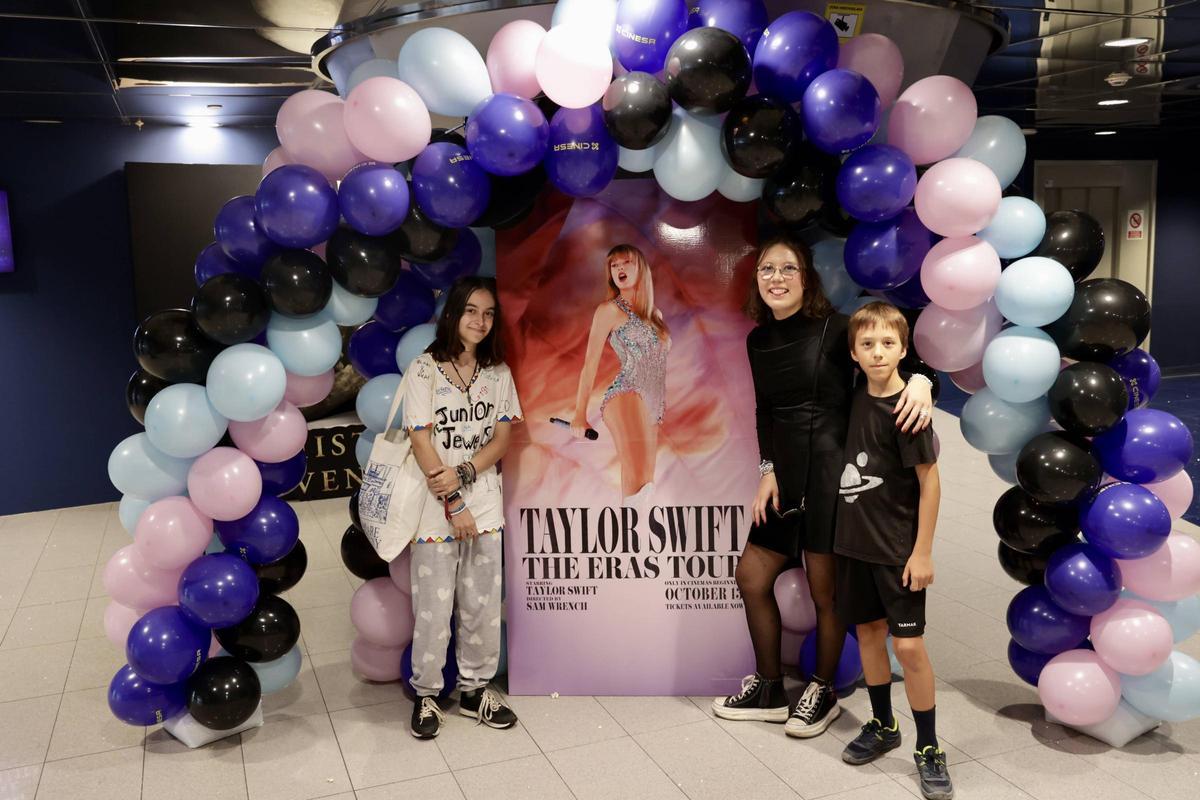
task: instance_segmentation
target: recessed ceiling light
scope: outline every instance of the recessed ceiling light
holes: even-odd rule
[[[23,121],[27,123],[38,124],[62,124],[62,120],[52,119],[27,119]]]
[[[1118,132],[1114,130],[1103,130],[1101,131],[1096,131],[1094,135],[1101,136],[1114,135]]]
[[[1126,104],[1130,102],[1128,99],[1109,99],[1096,102],[1098,106],[1113,106]]]
[[[187,127],[200,127],[215,128],[220,127],[220,123],[212,120],[205,120],[203,121],[190,121],[186,123]]]
[[[220,104],[208,104],[205,108],[212,110],[222,109],[224,105]]]
[[[1116,48],[1133,46],[1146,43],[1152,40],[1146,37],[1128,37],[1104,41],[1103,46],[1108,47],[1116,47]]]

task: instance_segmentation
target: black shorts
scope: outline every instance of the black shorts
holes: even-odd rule
[[[896,638],[922,636],[925,628],[925,610],[926,590],[912,591],[901,584],[905,567],[870,563],[840,554],[836,559],[837,580],[835,590],[835,605],[839,618],[848,626],[867,623],[886,618],[890,634]]]

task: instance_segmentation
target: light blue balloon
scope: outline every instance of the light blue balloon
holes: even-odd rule
[[[365,470],[376,435],[374,431],[364,430],[355,442],[355,456],[361,468]]]
[[[1014,259],[1027,255],[1037,248],[1045,235],[1046,227],[1045,212],[1033,201],[1024,197],[1012,196],[1002,198],[997,211],[987,227],[976,234],[977,237],[991,244],[1001,258]]]
[[[396,347],[396,363],[402,373],[408,369],[413,360],[423,353],[434,342],[436,325],[429,323],[412,327],[402,335]]]
[[[376,297],[361,297],[351,293],[340,285],[337,281],[333,281],[331,296],[323,311],[339,325],[348,327],[360,325],[373,316],[380,300]]]
[[[836,309],[840,313],[849,316],[867,304],[878,301],[879,298],[869,295],[856,297]]]
[[[448,300],[448,291],[442,291],[436,299],[433,317],[434,321],[440,319]]]
[[[398,409],[396,417],[389,423],[387,416],[401,381],[401,374],[389,373],[370,378],[360,389],[356,399],[356,410],[361,421],[372,432],[383,432],[389,428],[398,426],[402,417],[402,409]]]
[[[835,308],[841,307],[859,295],[863,290],[850,277],[845,268],[844,259],[844,251],[845,239],[829,238],[816,243],[812,248],[814,267],[819,275],[825,296]]]
[[[1184,722],[1200,716],[1200,662],[1177,650],[1171,653],[1166,662],[1151,673],[1141,676],[1121,675],[1122,697],[1137,710],[1149,716],[1172,722]]]
[[[188,472],[194,459],[173,457],[164,453],[153,445],[144,431],[123,439],[110,454],[107,467],[110,480],[120,493],[134,495],[152,502],[173,495],[182,495],[186,493]]]
[[[1170,624],[1173,635],[1173,641],[1177,644],[1189,638],[1200,630],[1200,595],[1193,595],[1178,601],[1155,601],[1144,598],[1125,589],[1122,595],[1148,604],[1155,608]]]
[[[996,304],[1003,316],[1019,326],[1037,327],[1050,324],[1065,314],[1074,299],[1075,284],[1068,270],[1055,260],[1037,256],[1031,256],[1012,263],[1002,272],[995,294]]]
[[[335,366],[342,353],[342,338],[336,323],[323,311],[315,315],[304,318],[295,318],[273,313],[267,328],[268,345],[282,363],[286,371],[302,376],[314,376],[322,374]]]
[[[482,276],[495,277],[497,268],[496,247],[496,236],[494,228],[471,228],[480,243],[482,251],[481,265],[476,274]],[[440,306],[437,312],[440,316]]]
[[[663,191],[675,199],[684,202],[700,201],[717,190],[724,175],[725,162],[721,153],[721,117],[692,115],[681,107],[676,107],[666,135],[655,147],[657,155],[653,168],[654,177]]]
[[[386,77],[397,78],[397,63],[391,59],[375,58],[361,63],[351,71],[346,81],[344,97],[354,90],[354,88],[364,81],[374,77]]]
[[[463,35],[445,28],[434,27],[417,30],[403,43],[398,56],[398,77],[414,89],[431,113],[454,117],[465,117],[482,101],[492,94],[490,79],[485,63],[474,45]]]
[[[144,498],[126,494],[122,496],[118,508],[118,514],[123,528],[132,536],[135,531],[137,523],[146,509],[151,505],[151,501]]]
[[[374,50],[368,37],[356,37],[350,39],[331,52],[325,61],[325,65],[338,93],[343,99],[349,94],[348,80],[355,68],[375,57]]]
[[[217,355],[208,371],[206,385],[209,400],[218,412],[230,420],[248,422],[263,418],[283,401],[286,388],[286,374],[284,365],[278,356],[269,349],[258,344],[244,343],[227,348]]]
[[[227,430],[228,420],[211,403],[204,387],[189,382],[169,386],[157,393],[148,405],[144,418],[146,432],[152,444],[167,455],[179,458],[195,458],[216,446]]]
[[[1011,453],[999,454],[988,454],[989,465],[996,476],[1005,482],[1014,486],[1018,485],[1016,470],[1016,462],[1019,452],[1019,448]]]
[[[988,454],[1004,454],[1016,452],[1035,435],[1043,430],[1050,417],[1049,408],[1045,398],[1039,398],[1027,403],[1010,403],[1000,398],[989,388],[985,387],[970,397],[963,407],[960,420],[960,429],[968,443],[975,449]]]
[[[627,171],[636,173],[649,172],[653,167],[659,152],[656,146],[639,150],[635,150],[619,147],[618,154],[618,166]]]
[[[1011,403],[1023,403],[1032,401],[1048,392],[1060,372],[1061,356],[1057,345],[1047,333],[1039,328],[1021,325],[1002,330],[986,347],[982,363],[985,383],[1001,399]]]
[[[302,655],[298,644],[279,658],[271,661],[261,662],[250,662],[250,665],[258,677],[261,685],[261,690],[264,695],[280,691],[293,683],[298,675],[302,664]]]
[[[1002,189],[1012,184],[1023,166],[1026,155],[1026,142],[1019,126],[1009,118],[993,115],[978,118],[971,136],[954,156],[976,160],[988,167],[996,176]]]
[[[210,542],[205,551],[205,554],[213,554],[225,552],[225,548],[218,535],[214,533]]]

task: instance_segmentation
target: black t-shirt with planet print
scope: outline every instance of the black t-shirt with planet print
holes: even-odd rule
[[[855,393],[851,406],[844,467],[841,474],[835,544],[837,554],[876,564],[902,566],[908,561],[916,542],[920,488],[915,465],[935,463],[932,425],[918,434],[902,433],[896,426],[892,412],[900,393],[885,397],[871,397],[863,384]]]

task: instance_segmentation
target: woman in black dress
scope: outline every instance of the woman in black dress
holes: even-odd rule
[[[834,610],[834,567],[833,544],[836,511],[854,372],[847,339],[847,316],[835,312],[822,291],[809,248],[801,242],[776,237],[761,246],[746,311],[759,325],[748,335],[747,346],[755,392],[761,478],[753,508],[754,523],[736,572],[755,653],[757,673],[745,679],[740,693],[713,701],[714,713],[723,718],[784,722],[787,734],[803,738],[820,735],[840,713],[832,683],[846,633]],[[779,574],[796,564],[802,556],[817,617],[817,663],[813,678],[791,715],[783,686],[780,650],[782,626],[773,586]],[[915,374],[896,407],[897,426],[918,431],[928,425],[932,405],[930,380]]]

